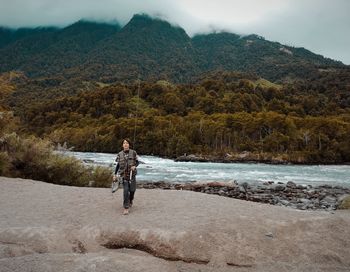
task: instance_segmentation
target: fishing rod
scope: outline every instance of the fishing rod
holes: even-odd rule
[[[135,149],[136,145],[136,136],[137,122],[138,112],[138,108],[140,96],[140,80],[138,75],[138,81],[137,79],[138,84],[137,93],[136,110],[136,113],[134,117],[134,132],[133,145],[133,149]]]

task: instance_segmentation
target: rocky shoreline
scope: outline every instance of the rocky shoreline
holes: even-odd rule
[[[150,189],[179,190],[186,190],[210,194],[214,194],[227,197],[256,202],[265,203],[280,206],[285,206],[302,210],[326,210],[330,211],[338,209],[344,209],[349,208],[350,196],[350,188],[326,185],[315,186],[309,185],[298,185],[294,182],[290,181],[285,184],[280,182],[276,183],[272,181],[261,184],[249,184],[245,182],[240,184],[236,182],[230,183],[217,182],[201,183],[194,182],[186,183],[170,183],[162,181],[158,182],[138,182],[138,188]]]

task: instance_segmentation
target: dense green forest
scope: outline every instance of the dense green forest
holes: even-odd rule
[[[18,106],[12,108],[21,121],[22,132],[46,138],[56,143],[65,143],[81,151],[116,152],[120,149],[120,140],[125,137],[136,138],[136,147],[139,153],[171,157],[192,153],[220,157],[249,152],[252,159],[265,160],[276,158],[297,163],[333,163],[350,162],[350,74],[348,69],[337,71],[324,71],[317,77],[304,81],[296,81],[291,84],[276,84],[251,74],[228,72],[214,72],[207,74],[198,82],[191,84],[173,84],[168,81],[102,84],[91,83],[88,90],[57,94],[48,92],[43,96],[31,97],[20,91],[14,91],[7,101]],[[14,78],[20,86],[24,86],[20,79]]]

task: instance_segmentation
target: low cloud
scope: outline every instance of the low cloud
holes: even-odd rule
[[[160,17],[184,28],[189,35],[209,32],[215,30],[224,30],[240,34],[249,34],[254,33],[266,37],[267,39],[298,47],[304,47],[315,52],[350,64],[350,29],[350,1],[346,0],[252,0],[220,0],[204,3],[200,0],[131,0],[127,1],[115,0],[10,0],[0,0],[0,25],[9,27],[66,26],[83,18],[98,21],[117,21],[122,25],[126,24],[135,13],[146,13],[152,16]]]

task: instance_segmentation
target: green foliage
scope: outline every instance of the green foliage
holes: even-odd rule
[[[7,133],[10,133],[18,130],[19,123],[19,119],[13,115],[13,112],[7,111],[0,111],[0,137]]]
[[[91,170],[85,167],[80,161],[75,158],[71,157],[65,157],[62,155],[53,154],[44,164],[44,167],[41,169],[42,171],[40,176],[36,175],[33,179],[43,180],[47,182],[54,183],[62,185],[81,186],[88,186],[91,179]]]
[[[110,169],[99,167],[85,167],[82,162],[76,158],[54,153],[52,143],[47,140],[42,140],[33,136],[29,137],[20,137],[15,133],[10,134],[5,134],[2,139],[2,145],[6,152],[0,152],[0,175],[6,175],[10,176],[34,179],[62,185],[81,186],[99,186],[106,187],[110,182],[112,177]]]
[[[13,133],[4,136],[4,140],[7,144],[8,152],[11,158],[13,168],[15,175],[19,175],[35,179],[41,179],[45,174],[45,165],[52,151],[52,147],[51,147],[49,142],[44,140],[40,141],[34,137],[26,138],[20,138],[17,134]]]
[[[92,179],[93,181],[92,186],[97,187],[110,187],[112,179],[111,170],[105,167],[97,166],[93,169],[92,175]]]
[[[7,153],[8,152],[0,152],[0,176],[5,176],[9,175],[10,171],[10,165],[11,167],[10,160],[10,159]]]

